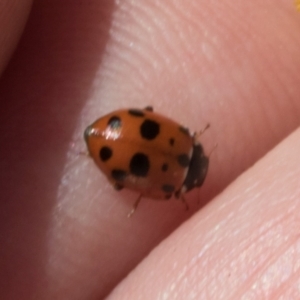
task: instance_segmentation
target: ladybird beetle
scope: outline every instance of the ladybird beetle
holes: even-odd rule
[[[123,109],[114,111],[100,118],[85,129],[84,136],[89,154],[115,188],[119,190],[124,187],[138,191],[140,195],[131,213],[135,210],[142,196],[159,199],[168,199],[174,196],[185,202],[183,194],[202,185],[207,173],[209,159],[204,153],[202,146],[197,139],[199,134],[195,133],[191,134],[189,130],[174,121],[154,112],[151,106],[144,109]]]

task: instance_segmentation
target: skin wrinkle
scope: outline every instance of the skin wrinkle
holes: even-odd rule
[[[281,293],[282,296],[279,299],[295,299],[300,296],[299,295],[300,280],[299,279],[300,277],[298,273],[296,271],[293,276],[292,276],[290,280],[295,279],[292,281],[296,282],[292,285],[288,284],[288,282],[284,285],[283,290]],[[298,243],[296,248],[298,253],[300,252],[300,243]],[[285,294],[289,294],[293,292],[294,290],[295,294],[296,295],[290,295],[290,297],[289,298],[287,297],[288,295],[285,296]],[[286,292],[286,293],[283,292],[287,291]],[[298,278],[298,283],[297,281]],[[299,266],[299,263],[298,264]]]
[[[228,263],[228,259],[231,257],[230,256],[235,257],[235,253],[239,253],[243,254],[248,248],[249,245],[252,245],[254,239],[255,240],[263,240],[264,236],[263,233],[265,232],[262,232],[259,236],[255,236],[255,238],[253,238],[249,237],[246,244],[244,246],[243,243],[239,245],[239,247],[232,250],[232,256],[229,251],[228,255],[229,257],[225,259],[222,264],[222,260],[218,262],[218,270],[222,270]],[[197,265],[196,264],[197,261],[200,257],[197,257],[197,260],[193,260],[191,262],[190,267],[185,267],[186,273],[181,275],[183,276],[181,277],[185,277],[187,273],[194,273],[189,269],[193,269],[193,264]],[[207,284],[213,286],[214,284],[211,280],[216,277],[212,274],[211,278],[207,278],[207,282],[203,282],[203,289]],[[253,278],[256,274],[255,270],[253,271]],[[223,224],[224,223],[228,223],[228,220],[224,220]],[[216,244],[215,241],[210,242],[214,245]],[[239,280],[239,284],[241,285],[244,283],[240,281]],[[266,234],[268,235],[268,229],[264,229],[266,230]],[[216,269],[215,275],[219,273]],[[253,245],[253,249],[257,246]],[[231,289],[237,288],[233,286]],[[196,269],[200,268],[199,267],[196,266]],[[179,279],[177,283],[181,282],[180,281]],[[282,220],[278,220],[279,223]],[[222,243],[221,239],[219,243]],[[211,258],[212,261],[215,258]],[[242,262],[245,259],[241,259]],[[230,274],[233,274],[232,270]],[[239,297],[235,298],[239,300]],[[223,238],[226,239],[226,236]],[[188,277],[192,277],[194,276],[190,276]],[[245,280],[247,279],[249,278],[245,278]],[[229,296],[228,293],[227,296]],[[265,263],[267,262],[266,260]]]
[[[148,74],[139,70],[147,69],[147,65],[151,66],[150,62],[153,61],[152,57],[143,57],[143,53],[149,53],[144,51],[139,50],[132,54],[132,49],[136,49],[136,45],[135,48],[130,47],[130,42],[126,47],[126,42],[124,44],[124,38],[120,39],[121,36],[128,37],[126,41],[134,40],[136,39],[135,35],[126,29],[122,26],[117,24],[122,24],[119,22],[114,20],[114,25],[112,31],[111,29],[112,35],[112,40],[117,44],[113,44],[110,48],[110,55],[113,54],[116,58],[120,58],[118,63],[113,64],[113,66],[117,66],[117,71],[119,68],[119,64],[126,62],[128,67],[133,70],[132,73],[140,75],[134,77],[138,79],[137,82],[139,82],[138,86],[144,86],[145,80],[148,81],[147,77],[144,77]],[[132,60],[126,59],[126,56],[124,55],[124,51],[118,51],[121,49],[125,49],[130,56],[134,55],[138,55],[141,59],[137,61],[139,63],[139,67],[133,65]],[[145,68],[141,68],[140,65],[141,61],[145,66]],[[136,85],[136,80],[131,82]],[[140,81],[142,77],[144,79],[141,83]],[[111,64],[110,67],[111,69]]]
[[[237,249],[238,251],[237,252],[243,253],[242,249]],[[269,262],[273,259],[271,258],[267,261],[264,262],[267,263],[271,263]],[[252,277],[256,277],[257,274],[254,272],[252,276]],[[247,290],[247,287],[245,287],[244,290]],[[257,239],[261,239],[262,237],[261,238],[257,237]],[[222,266],[220,266],[220,269],[222,269]],[[256,245],[252,246],[255,247],[255,246]],[[239,297],[236,298],[239,299]],[[278,221],[280,221],[279,219]],[[226,262],[225,263],[226,265]]]
[[[149,61],[149,58],[145,59],[148,61]],[[144,53],[146,51],[141,52]],[[181,98],[179,97],[178,97],[179,99]],[[139,54],[140,54],[140,53],[139,52]],[[161,59],[162,59],[162,58],[161,57]],[[179,61],[180,61],[180,60],[179,59]]]
[[[189,31],[193,28],[193,38],[195,41],[195,36],[197,33],[200,37],[203,35],[204,29],[201,22],[196,22],[196,19],[191,16],[187,17],[185,13],[189,13],[183,9],[182,11],[176,10],[176,5],[170,7],[166,6],[161,7],[164,13],[165,17],[171,19],[177,16],[172,22],[174,25],[174,29],[170,33],[170,27],[168,31],[163,31],[163,41],[166,41],[166,50],[171,52],[178,49],[184,49],[180,52],[183,52],[187,54],[187,56],[194,57],[196,52],[191,53],[191,48],[195,48],[188,42],[191,37],[191,33],[186,35],[186,31],[183,35],[182,29],[184,28]],[[176,51],[175,54],[176,55],[175,60],[180,63],[182,60],[182,55]],[[174,41],[177,43],[174,45]]]
[[[268,128],[273,131],[271,132],[275,135],[278,130],[276,130],[272,124],[274,124],[274,123],[270,115],[270,111],[272,113],[269,108],[265,103],[262,103],[262,111],[265,116],[265,119],[268,124]],[[272,72],[273,79],[276,83],[276,86],[286,92],[285,97],[289,97],[289,93],[288,93],[286,88],[285,87],[286,85],[279,78],[278,72],[275,70],[273,65],[269,64],[270,69],[274,69],[273,74]],[[281,104],[280,97],[273,89],[270,84],[265,84],[266,89],[268,94],[273,95],[273,99],[277,101],[273,101],[274,108],[278,107],[278,111],[280,111],[279,106]],[[268,64],[268,60],[264,60],[267,62]],[[264,78],[261,79],[264,80]]]
[[[164,48],[168,50],[166,51],[171,51],[172,54],[176,54],[175,50],[168,47],[169,42],[167,38],[163,36],[159,38],[159,47],[152,50],[153,52],[152,59],[153,61],[153,57],[157,57],[157,63],[154,65],[152,61],[152,67],[155,71],[159,68],[160,71],[165,69],[165,67],[169,69],[171,64],[170,65],[169,57],[165,57],[160,54],[166,50],[162,51],[161,52],[162,48]],[[165,30],[163,30],[163,26],[157,26],[160,24],[155,23],[156,18],[155,20],[154,15],[151,19],[157,32],[158,30],[160,33],[161,34],[165,32]],[[158,45],[157,41],[152,41],[153,44]],[[150,44],[151,42],[151,38],[153,34],[152,32],[150,35]],[[149,44],[149,40],[146,40],[146,43]],[[149,61],[149,58],[146,59]],[[142,24],[138,24],[136,25],[140,25]],[[176,60],[173,61],[176,62]]]
[[[146,26],[139,27],[144,23],[138,24],[137,23],[135,27],[141,28],[134,31],[130,28],[123,26],[124,20],[120,20],[119,18],[116,18],[113,23],[113,27],[111,28],[112,39],[111,45],[114,41],[118,43],[117,45],[121,46],[129,52],[138,47],[139,51],[136,51],[140,56],[142,58],[143,64],[147,66],[151,66],[152,56],[156,56],[152,54],[150,59],[144,55],[148,55],[148,51],[141,51],[142,48],[145,48],[144,44],[149,42],[147,39],[143,39],[139,44],[135,43],[133,48],[130,44],[138,38],[141,39],[144,35],[141,34],[142,30],[140,29]],[[113,54],[122,56],[122,51],[117,51]],[[135,19],[131,19],[135,22],[138,21]],[[114,45],[115,49],[120,49]],[[129,63],[134,63],[134,60]],[[139,29],[141,31],[139,34]],[[126,16],[127,18],[130,16]]]
[[[272,90],[269,84],[266,84],[268,85],[264,85],[268,88],[268,92],[271,92]],[[246,34],[243,36],[247,36],[247,39],[249,37],[248,32],[252,32],[250,30],[247,30],[247,35]],[[280,80],[279,83],[281,86],[282,89],[284,86],[285,85],[281,84]],[[280,73],[277,72],[273,72],[275,76]],[[269,66],[274,68],[273,64],[270,63]],[[261,66],[258,63],[257,67]],[[266,108],[265,112],[269,111]],[[239,28],[241,29],[244,27],[242,26]],[[245,24],[243,23],[241,24],[239,25],[241,25]],[[268,62],[269,60],[267,59],[266,61]],[[248,28],[249,29],[249,25]],[[272,53],[271,51],[270,53]],[[274,95],[276,95],[275,93]],[[276,98],[275,96],[274,98]],[[251,104],[251,101],[250,102]]]
[[[132,80],[132,85],[136,87],[136,88],[140,86],[145,86],[148,79],[147,74],[144,70],[144,66],[146,68],[151,66],[149,62],[152,60],[143,56],[141,49],[135,49],[135,51],[127,44],[122,41],[118,40],[117,34],[114,34],[115,38],[116,38],[114,47],[117,46],[115,50],[111,49],[110,53],[115,55],[116,60],[120,59],[119,60],[119,64],[116,62],[112,65],[116,67],[114,69],[110,66],[111,70],[116,74],[121,65],[129,70],[130,73],[135,74],[135,78],[138,80]],[[138,64],[132,64],[132,57],[133,53],[138,58]],[[131,51],[126,53],[129,49]],[[121,48],[124,51],[120,51]]]
[[[253,282],[251,286],[255,286],[256,294],[257,297],[261,296],[262,297],[266,297],[273,300],[277,293],[282,286],[282,282],[285,283],[291,278],[291,274],[294,274],[294,278],[299,272],[299,266],[296,271],[294,270],[290,270],[289,274],[283,278],[284,273],[280,272],[280,277],[277,276],[279,281],[281,281],[277,283],[277,288],[273,289],[275,290],[268,295],[268,288],[266,285],[264,278],[269,277],[267,273],[274,273],[274,268],[276,269],[277,263],[282,264],[281,261],[286,260],[289,255],[289,252],[293,252],[293,247],[289,247],[295,243],[292,240],[291,243],[287,245],[287,247],[282,248],[279,258],[274,256],[274,260],[269,259],[271,260],[267,263],[273,262],[275,263],[270,264],[261,272],[261,276],[257,278]],[[245,292],[245,294],[236,295],[238,298],[235,299],[247,299],[247,294],[253,292],[249,285],[249,292]],[[272,277],[272,288],[276,283],[276,278]],[[261,288],[259,291],[259,287]],[[243,297],[239,297],[243,295]],[[266,292],[263,291],[266,290]],[[246,286],[245,289],[246,291]]]
[[[186,17],[187,12],[183,10],[178,12],[185,18],[185,22],[193,25],[194,31],[190,35],[186,35],[187,37],[179,44],[184,50],[183,52],[189,54],[187,55],[193,58],[193,59],[198,57],[198,49],[195,45],[204,43],[204,40],[207,45],[211,45],[210,50],[212,51],[220,46],[218,44],[219,40],[216,37],[215,33],[217,28],[224,28],[226,23],[222,19],[222,26],[218,26],[216,22],[210,22],[208,26],[203,26],[204,20],[201,19],[202,22],[195,22],[200,18],[193,18],[193,16],[188,16],[191,18]],[[217,50],[213,52],[218,52],[219,60],[225,62],[227,58],[222,51]],[[210,67],[215,66],[213,67],[219,68],[220,66],[219,62],[209,59],[210,63]],[[195,41],[195,37],[194,35],[199,33],[200,31],[199,39]],[[201,52],[208,60],[208,57],[204,51]],[[195,42],[193,45],[189,42],[192,38]],[[216,55],[209,55],[215,58]],[[210,14],[210,20],[212,17]],[[214,14],[213,10],[211,13]],[[201,12],[196,12],[199,14]],[[224,36],[221,37],[224,39]]]
[[[212,32],[218,32],[220,37],[221,36],[223,40],[225,36],[229,36],[232,38],[225,38],[225,41],[229,40],[233,40],[238,41],[235,46],[237,46],[239,50],[237,51],[243,50],[243,51],[247,50],[246,45],[251,44],[249,38],[253,38],[251,30],[250,24],[245,22],[245,20],[241,20],[239,16],[240,10],[235,12],[232,8],[228,9],[226,15],[225,19],[222,10],[218,10],[214,9],[209,6],[207,6],[206,22],[203,22],[207,24],[213,29]],[[195,7],[195,12],[200,13],[198,7]],[[240,53],[231,52],[231,55],[238,54]],[[239,59],[239,55],[235,56],[235,60]],[[224,56],[224,60],[228,59],[228,56]],[[237,61],[239,65],[243,61]],[[214,17],[213,22],[211,22],[213,15]],[[237,32],[236,27],[237,25],[239,29]],[[219,2],[219,4],[224,4],[223,2]],[[234,8],[236,3],[234,3],[233,7]],[[220,51],[221,55],[224,52]]]
[[[290,282],[287,282],[280,287],[280,295],[281,295],[278,299],[278,300],[291,299],[295,299],[298,297],[298,293],[300,284],[300,280],[298,280],[298,284],[296,279],[299,279],[300,275],[300,274],[296,272],[290,279],[291,282],[292,280],[296,283],[292,286],[288,283]],[[291,290],[295,290],[295,295],[291,294]]]
[[[190,44],[185,41],[180,40],[181,35],[179,34],[178,36],[178,31],[174,31],[174,33],[176,32],[177,34],[175,40],[179,37],[179,42],[178,40],[177,47],[171,46],[170,46],[172,42],[174,45],[174,37],[173,35],[169,33],[170,29],[170,27],[168,31],[162,29],[164,25],[163,23],[156,23],[160,19],[156,16],[147,16],[149,13],[149,10],[142,9],[145,6],[142,6],[141,9],[144,14],[150,21],[151,22],[155,24],[155,26],[159,32],[163,34],[163,38],[160,38],[160,42],[159,46],[161,49],[162,45],[163,42],[165,47],[164,51],[170,51],[175,55],[175,59],[171,59],[174,61],[175,65],[181,62],[182,60],[182,55],[178,54],[177,56],[177,52],[176,49],[180,49],[183,48],[183,49],[184,50],[180,52],[186,52],[185,45],[189,45]],[[168,60],[166,60],[166,57],[161,57],[161,61],[164,62],[166,61],[169,66]],[[161,51],[160,50],[159,53],[154,53],[159,56]],[[133,17],[137,22],[139,19],[136,19],[136,17]],[[165,35],[164,32],[168,32],[168,35]],[[176,27],[177,23],[178,22],[174,21]],[[180,33],[181,28],[178,28],[178,29]],[[139,26],[143,25],[140,22]],[[144,18],[140,18],[143,20],[144,20]],[[171,39],[168,37],[172,37]],[[170,66],[166,67],[170,68]]]
[[[257,270],[253,270],[252,276],[247,277],[248,283],[243,285],[243,289],[232,295],[233,299],[243,299],[242,296],[249,290],[251,290],[251,288],[259,278],[261,278],[270,267],[272,267],[273,263],[277,261],[278,259],[278,254],[277,249],[281,253],[280,257],[290,249],[294,242],[295,241],[291,239],[290,243],[286,243],[288,242],[283,237],[282,247],[278,248],[279,245],[275,244],[273,248],[274,249],[276,249],[276,253],[275,253],[267,258],[267,260],[261,261],[260,262],[260,266],[262,263],[266,266]],[[256,240],[259,242],[263,242],[265,238],[269,235],[270,235],[269,230],[276,225],[278,225],[279,229],[280,227],[284,227],[284,223],[280,223],[286,219],[288,220],[290,215],[292,215],[291,213],[285,215],[280,218],[277,219],[276,222],[268,222],[272,225],[265,229],[267,234],[266,236],[265,236],[261,234],[257,236]],[[261,249],[261,253],[266,253],[265,249]],[[254,243],[253,248],[257,247]],[[271,248],[271,244],[267,248]]]
[[[294,211],[294,209],[290,209],[290,213]]]
[[[160,65],[160,69],[164,69],[163,66],[165,61],[163,56],[161,56],[160,51],[155,50],[154,48],[152,52],[146,51],[142,51],[142,49],[146,48],[142,42],[142,47],[137,51],[133,54],[129,52],[131,57],[135,54],[136,55],[141,58],[141,60],[137,60],[139,67],[135,67],[135,71],[138,70],[142,69],[142,70],[146,69],[149,64],[150,68],[151,69],[156,69],[155,65]],[[117,32],[123,29],[123,33],[125,36],[129,34],[127,29],[126,33],[121,25],[120,28],[116,27],[114,32]],[[138,34],[138,35],[140,39],[143,35],[137,33],[132,33],[130,38],[128,39],[131,40],[135,40],[136,35]],[[141,68],[140,63],[140,62],[144,62],[143,63],[146,67],[146,68]],[[156,63],[152,63],[158,60],[152,58],[157,58],[158,56],[160,64]],[[143,72],[142,78],[144,77],[147,82],[148,78],[145,78],[146,73]],[[127,65],[132,67],[132,61],[128,60],[129,64]],[[148,45],[149,41],[148,40],[144,40],[144,44]],[[129,49],[132,53],[132,47],[128,47],[128,51]],[[149,52],[150,56],[146,57],[145,54],[148,54]],[[118,35],[122,36],[122,30]],[[120,45],[125,46],[123,42],[121,42]],[[124,54],[122,54],[121,58],[125,58]],[[117,38],[116,33],[112,36]],[[139,85],[143,86],[143,83]],[[136,18],[135,21],[137,21]],[[115,40],[118,41],[118,39]],[[143,24],[138,24],[141,25]]]
[[[147,12],[146,14],[144,10],[139,9],[137,14],[135,14],[135,10],[133,10],[129,7],[124,6],[122,9],[123,9],[123,16],[121,23],[127,22],[131,25],[126,27],[129,29],[127,30],[135,32],[141,39],[143,43],[147,42],[148,43],[149,41],[153,42],[153,38],[152,36],[155,32],[152,27],[147,23],[153,24],[153,22],[152,18],[149,18]],[[149,49],[152,51],[155,49]]]

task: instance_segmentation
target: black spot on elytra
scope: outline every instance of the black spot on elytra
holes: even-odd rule
[[[146,155],[142,153],[137,153],[131,158],[130,163],[130,171],[133,175],[142,177],[146,177],[150,168],[150,163],[148,158],[147,155]]]
[[[125,180],[126,176],[127,176],[127,172],[123,170],[119,169],[113,169],[111,173],[113,179],[115,179],[117,181],[121,181]]]
[[[167,193],[170,194],[168,193],[173,193],[175,189],[175,188],[174,186],[169,184],[166,184],[162,186],[162,190]]]
[[[109,119],[108,124],[108,126],[112,128],[113,129],[117,129],[121,127],[122,123],[121,124],[121,119],[117,116],[113,116]]]
[[[106,146],[105,146],[101,148],[99,152],[99,156],[102,161],[104,162],[110,159],[113,153],[111,148],[110,148]]]
[[[129,109],[128,112],[130,115],[137,117],[144,117],[145,115],[143,111],[138,109]]]
[[[156,122],[152,120],[148,119],[146,119],[142,124],[140,128],[140,133],[143,138],[148,140],[152,140],[156,138],[160,131],[160,125]]]
[[[179,130],[186,135],[190,136],[190,133],[188,128],[181,126],[179,126]]]
[[[161,168],[162,171],[165,172],[168,170],[168,164],[166,163],[164,163]]]
[[[169,141],[170,146],[173,146],[175,141],[174,138],[170,138]]]
[[[180,165],[180,166],[184,167],[184,168],[189,166],[190,160],[187,154],[180,154],[179,156],[178,154],[177,160]]]

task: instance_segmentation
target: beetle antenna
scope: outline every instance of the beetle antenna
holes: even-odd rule
[[[209,128],[210,128],[210,124],[208,122],[207,125],[197,133],[198,138],[199,137]]]

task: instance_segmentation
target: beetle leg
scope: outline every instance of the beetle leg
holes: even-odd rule
[[[133,214],[137,208],[141,200],[143,195],[141,193],[135,202],[133,206],[131,211],[128,213],[127,217],[130,218]]]
[[[184,194],[180,194],[180,199],[185,206],[187,212],[189,210],[189,206],[184,196],[182,195]]]
[[[209,154],[208,153],[208,158],[210,158],[211,154],[215,151],[218,146],[217,142],[211,150]]]

